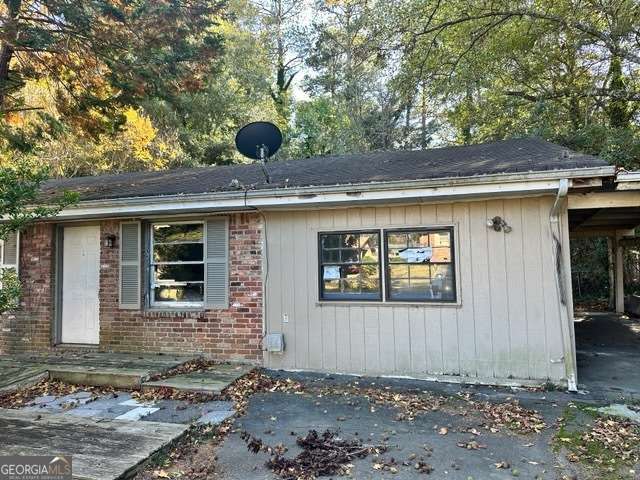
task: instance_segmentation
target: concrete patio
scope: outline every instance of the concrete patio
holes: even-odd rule
[[[586,313],[577,317],[575,325],[579,387],[596,394],[608,395],[615,394],[624,394],[634,396],[640,395],[640,341],[640,319],[612,313]]]

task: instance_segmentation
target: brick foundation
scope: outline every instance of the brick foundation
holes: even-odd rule
[[[152,352],[201,353],[213,358],[254,362],[262,362],[261,340],[262,332],[262,225],[259,214],[231,214],[229,227],[230,273],[229,309],[220,310],[190,311],[121,310],[118,306],[119,244],[119,221],[102,221],[101,226],[100,297],[100,350],[126,352]],[[54,227],[50,224],[39,224],[28,229],[21,235],[21,278],[24,283],[21,309],[17,312],[0,318],[0,353],[52,350],[51,325],[53,320],[54,276]],[[104,247],[104,240],[107,235],[116,235],[116,246],[112,248]]]

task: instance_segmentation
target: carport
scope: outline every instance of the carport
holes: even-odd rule
[[[574,336],[579,387],[589,390],[618,391],[630,393],[640,393],[640,374],[637,367],[640,362],[640,297],[629,291],[625,292],[625,284],[631,274],[629,256],[640,247],[640,237],[636,236],[635,230],[640,226],[640,172],[617,174],[614,182],[588,192],[569,194],[568,205],[569,243],[586,238],[606,238],[608,258],[609,301],[607,311],[583,311],[574,313]]]

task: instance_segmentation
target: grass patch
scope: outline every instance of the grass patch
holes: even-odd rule
[[[591,406],[584,404],[571,404],[565,409],[557,432],[553,440],[553,446],[555,451],[565,456],[568,461],[578,464],[583,467],[590,477],[602,480],[612,480],[633,479],[637,477],[633,469],[640,461],[640,427],[627,420],[614,417],[601,416]]]

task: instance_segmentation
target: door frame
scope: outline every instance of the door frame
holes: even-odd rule
[[[51,342],[53,346],[63,345],[62,338],[63,283],[64,269],[63,267],[64,253],[64,231],[65,227],[72,227],[95,226],[100,227],[99,246],[99,254],[101,254],[102,248],[102,230],[100,222],[93,221],[81,221],[77,222],[58,223],[54,227],[54,256],[53,260],[54,278],[54,294],[53,296],[54,302],[51,335]]]

